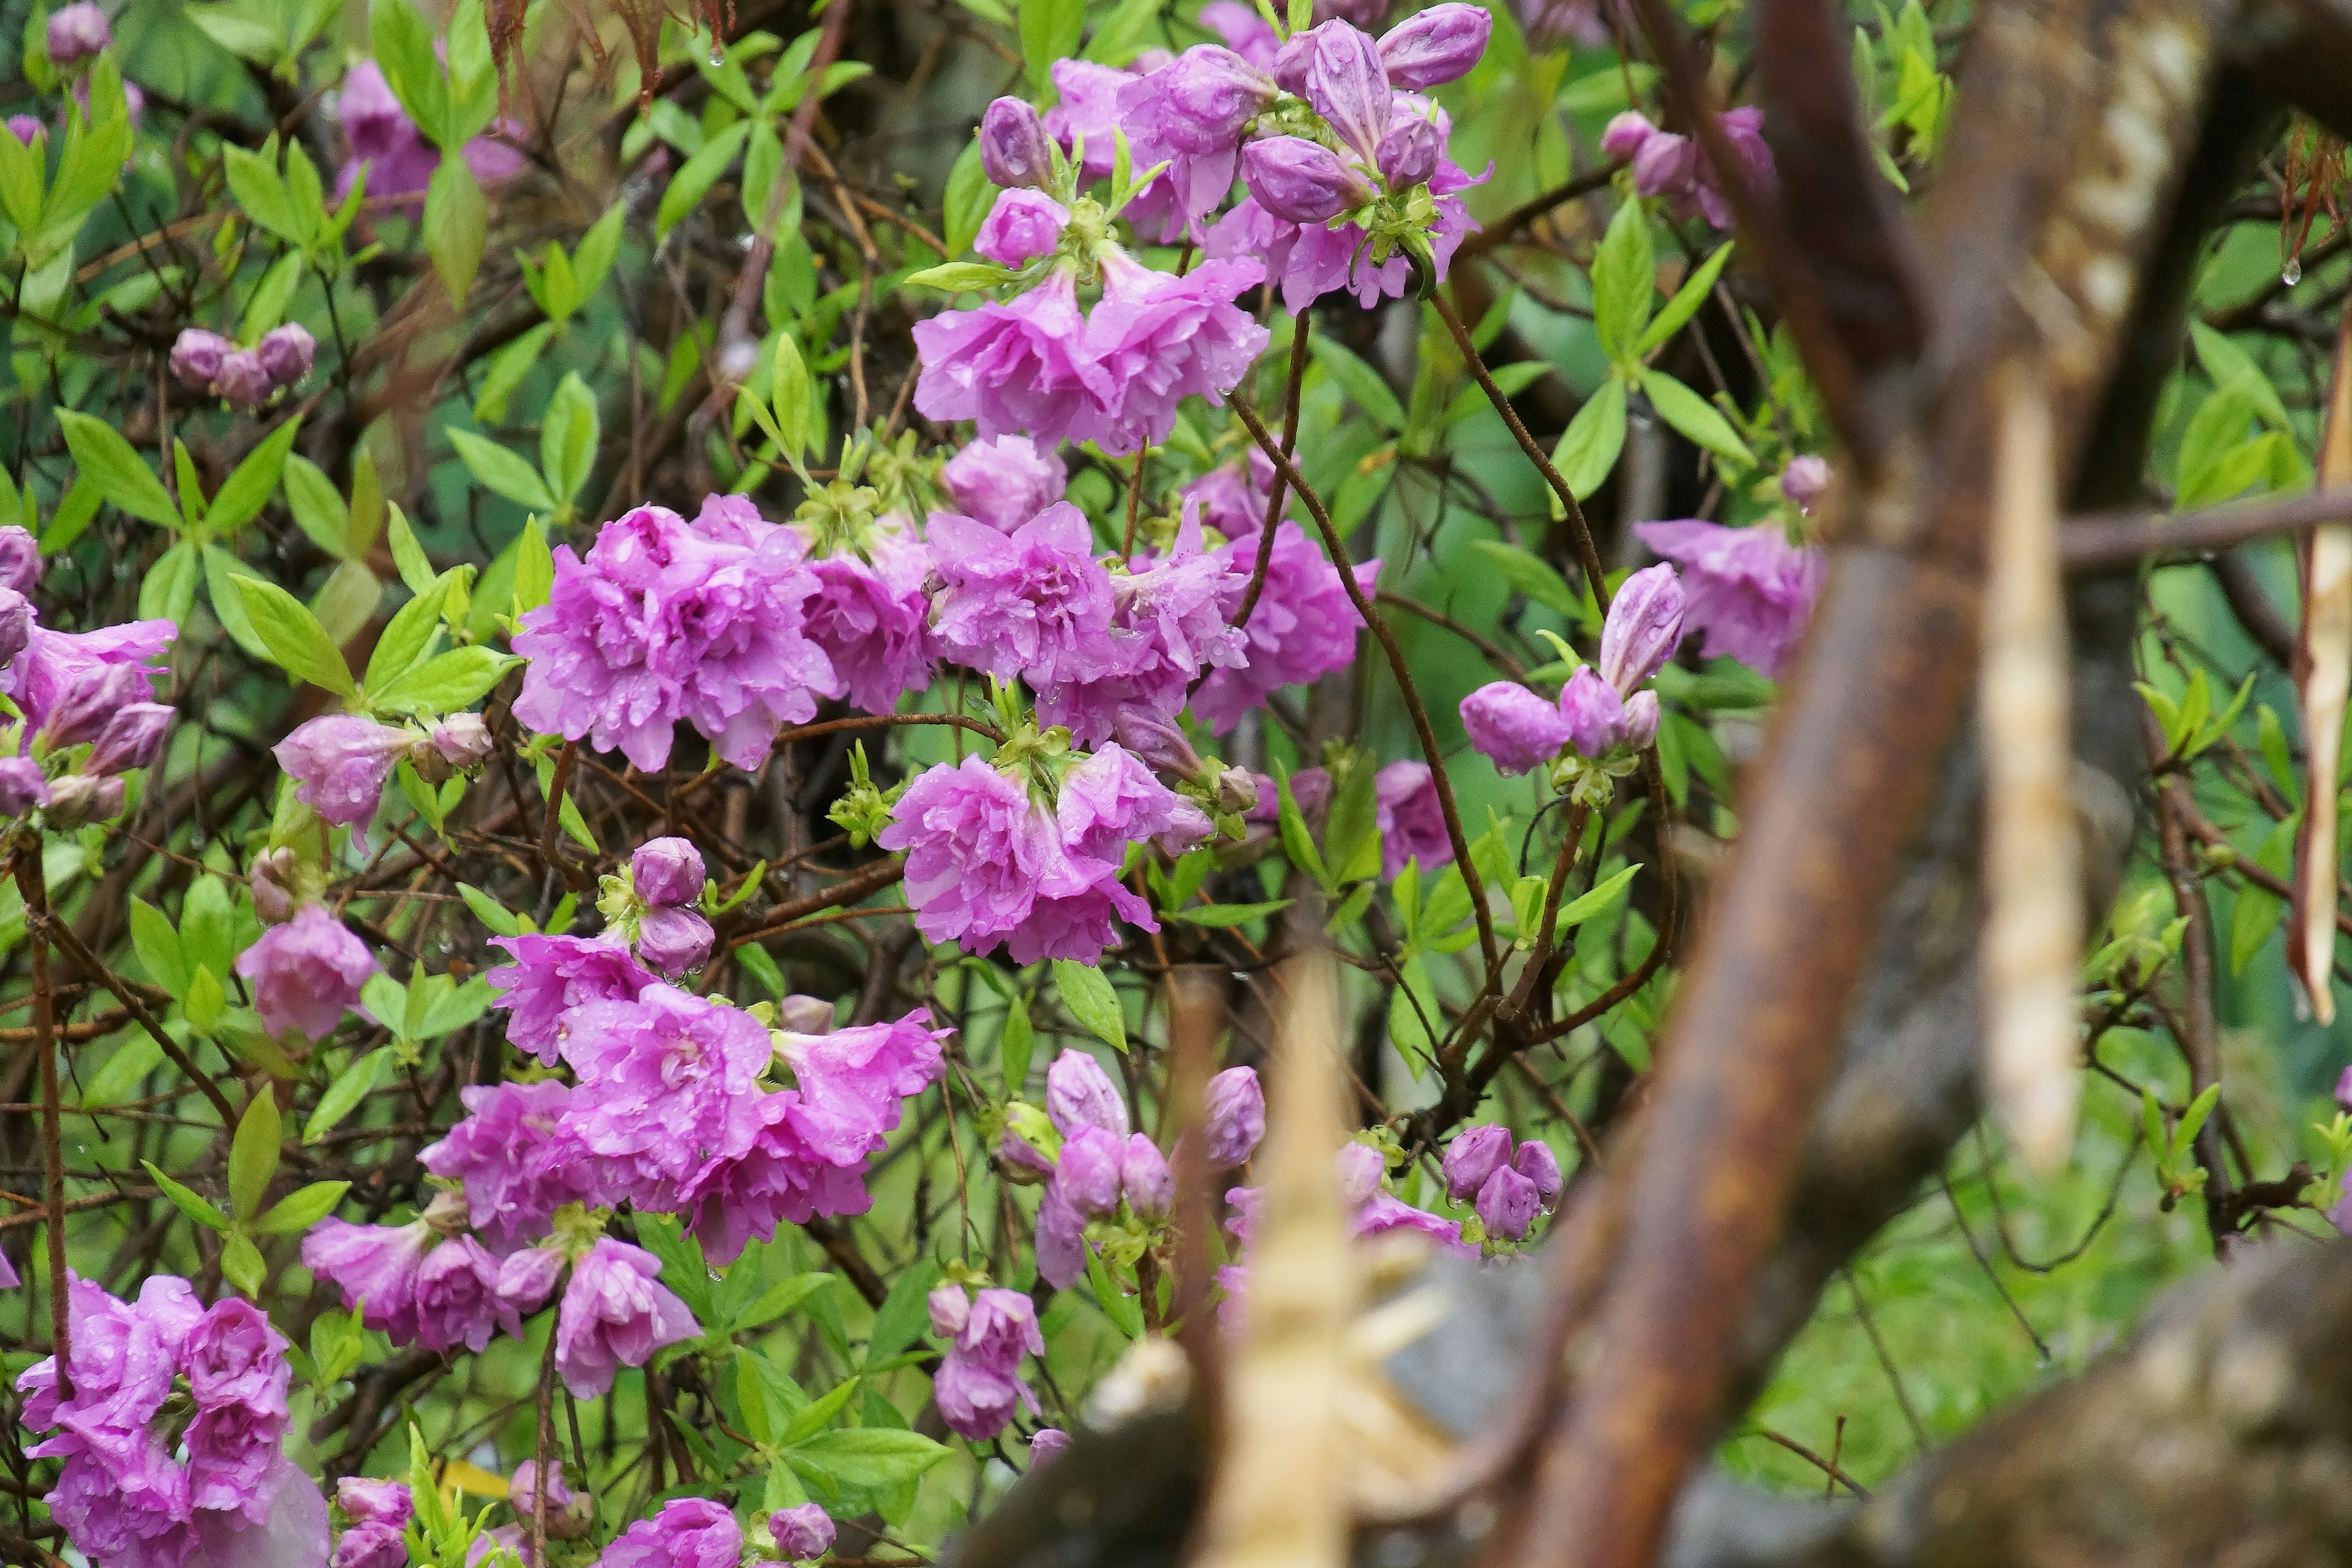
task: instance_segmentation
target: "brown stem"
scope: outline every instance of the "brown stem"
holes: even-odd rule
[[[898,881],[904,874],[904,857],[893,856],[863,868],[824,889],[772,907],[761,925],[736,935],[727,942],[728,952],[772,934],[805,916],[853,902]]]
[[[2302,532],[2320,525],[2352,521],[2352,491],[2331,489],[2215,507],[2182,514],[2154,511],[2098,512],[2068,520],[2060,530],[2061,562],[2069,569],[2095,569],[2157,554],[2211,552],[2262,538]]]
[[[1349,568],[1349,558],[1323,503],[1297,470],[1288,453],[1281,450],[1247,400],[1236,393],[1231,405],[1260,446],[1276,462],[1277,474],[1287,479],[1307,507],[1321,533],[1338,575],[1359,615],[1381,645],[1412,721],[1432,775],[1455,861],[1462,870],[1476,920],[1490,988],[1500,971],[1500,955],[1482,879],[1472,861],[1453,790],[1434,732],[1400,646]]]
[[[1597,604],[1605,612],[1611,597],[1595,541],[1578,500],[1568,483],[1531,436],[1487,370],[1459,315],[1444,294],[1433,296],[1433,305],[1447,328],[1465,363],[1529,460],[1536,466],[1556,495],[1570,525],[1579,561]]]
[[[1269,572],[1276,529],[1286,497],[1287,472],[1278,467],[1270,492],[1250,580],[1232,625],[1238,630],[1245,628],[1261,595]],[[1310,319],[1304,310],[1293,315],[1294,329],[1286,388],[1283,454],[1286,457],[1295,451],[1304,374],[1307,367]]]
[[[557,1341],[557,1334],[551,1323],[536,1393],[535,1473],[531,1509],[532,1563],[546,1563],[547,1558],[548,1491],[549,1471],[551,1456],[551,1405]],[[584,1472],[579,1481],[585,1483]]]
[[[48,921],[46,926],[52,939],[71,961],[100,982],[121,1002],[126,1011],[160,1047],[169,1060],[201,1090],[221,1118],[223,1128],[234,1128],[238,1119],[219,1085],[163,1029],[131,987],[91,953],[67,922]]]
[[[568,741],[560,753],[551,775],[540,836],[540,851],[544,863],[559,869],[570,882],[576,875],[585,876],[558,853],[557,839],[561,807],[577,758],[578,742]]]
[[[1510,241],[1520,231],[1556,208],[1608,185],[1623,163],[1612,162],[1570,178],[1562,184],[1520,205],[1465,241],[1457,251],[1454,264],[1486,254]]]
[[[33,991],[32,1025],[36,1037],[42,1099],[42,1135],[53,1340],[58,1397],[62,1400],[71,1396],[68,1287],[59,1074],[50,973],[49,938],[52,931],[39,835],[28,830],[19,836],[14,858],[16,879],[26,909]]]

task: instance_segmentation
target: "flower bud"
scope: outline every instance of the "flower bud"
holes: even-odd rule
[[[1475,1209],[1489,1236],[1517,1242],[1525,1237],[1539,1206],[1536,1184],[1507,1165],[1495,1170],[1477,1192]]]
[[[1508,1130],[1498,1125],[1486,1124],[1464,1130],[1453,1141],[1443,1158],[1442,1170],[1449,1195],[1457,1201],[1465,1201],[1477,1193],[1496,1168],[1508,1163],[1514,1142]]]
[[[1055,1427],[1041,1427],[1032,1435],[1029,1446],[1030,1467],[1033,1470],[1053,1459],[1068,1447],[1071,1439],[1066,1430]]]
[[[1276,218],[1300,225],[1321,224],[1371,199],[1375,193],[1368,182],[1328,149],[1301,137],[1285,136],[1251,141],[1243,150],[1244,174],[1258,205]]]
[[[299,324],[287,323],[266,333],[256,345],[255,353],[275,388],[295,387],[309,377],[314,363],[316,345],[312,335]]]
[[[1686,199],[1696,189],[1698,167],[1698,146],[1692,139],[1676,133],[1654,132],[1633,155],[1632,165],[1636,191],[1645,196],[1664,196],[1675,200]]]
[[[293,889],[297,858],[291,847],[281,847],[257,854],[248,865],[247,876],[257,916],[265,924],[275,925],[291,919],[296,908]]]
[[[550,1461],[545,1484],[547,1512],[546,1533],[551,1540],[576,1540],[586,1536],[593,1521],[593,1501],[591,1496],[572,1490],[562,1479],[561,1459]],[[535,1460],[526,1459],[518,1465],[509,1483],[509,1500],[519,1518],[529,1522],[536,1516],[540,1486],[539,1468]]]
[[[1604,129],[1601,141],[1601,148],[1605,156],[1616,162],[1630,162],[1657,132],[1655,126],[1639,111],[1628,110],[1614,116]]]
[[[1024,100],[1007,96],[993,100],[983,113],[979,138],[982,167],[991,182],[1000,187],[1045,189],[1051,184],[1053,170],[1052,144],[1036,108]]]
[[[953,1339],[961,1333],[970,1317],[971,1300],[962,1286],[951,1283],[944,1283],[931,1290],[927,1298],[929,1318],[934,1333],[943,1338]]]
[[[0,585],[19,595],[29,595],[39,581],[42,566],[37,542],[32,533],[23,528],[11,525],[0,528]]]
[[[1001,192],[973,239],[974,250],[986,259],[1009,268],[1020,268],[1034,258],[1054,254],[1068,224],[1068,211],[1045,193],[1028,189],[1010,189]]]
[[[1280,89],[1297,96],[1304,96],[1307,67],[1318,28],[1312,28],[1293,35],[1276,50],[1269,69]]]
[[[0,758],[0,817],[16,817],[50,802],[50,792],[40,765],[27,756]]]
[[[706,882],[706,869],[702,857],[691,842],[680,837],[662,837],[648,841],[635,851],[631,863],[631,875],[638,898],[649,906],[682,906],[699,900]]]
[[[1212,1171],[1231,1170],[1246,1163],[1265,1135],[1265,1116],[1263,1089],[1255,1068],[1244,1066],[1223,1070],[1211,1079],[1205,1089],[1203,1115],[1206,1159]]]
[[[1634,572],[1624,581],[1612,600],[1601,634],[1597,664],[1601,676],[1622,696],[1628,696],[1654,675],[1681,640],[1685,602],[1685,592],[1672,566],[1661,563]]]
[[[1091,1126],[1125,1137],[1130,1126],[1126,1105],[1117,1088],[1094,1058],[1082,1050],[1065,1050],[1056,1057],[1047,1074],[1047,1105],[1054,1125],[1066,1137],[1074,1136],[1080,1128]]]
[[[36,619],[32,606],[22,592],[10,588],[0,587],[0,667],[13,663],[29,644]]]
[[[1565,686],[1559,700],[1559,710],[1569,726],[1570,744],[1579,754],[1589,759],[1600,759],[1617,750],[1626,739],[1626,711],[1624,700],[1591,666],[1580,668]]]
[[[352,1521],[386,1523],[396,1529],[405,1526],[413,1516],[413,1498],[409,1486],[404,1481],[346,1477],[338,1481],[336,1501]]]
[[[1563,1189],[1563,1180],[1557,1159],[1549,1145],[1538,1140],[1530,1139],[1520,1144],[1512,1161],[1512,1168],[1534,1185],[1541,1204],[1548,1206],[1557,1199]]]
[[[1655,690],[1645,689],[1624,700],[1625,745],[1635,751],[1644,751],[1654,742],[1660,723],[1660,707]]]
[[[785,996],[779,1005],[779,1022],[784,1029],[800,1035],[823,1035],[830,1032],[835,1025],[836,1009],[834,1004],[820,997],[793,994]]]
[[[1158,127],[1170,146],[1177,151],[1202,153],[1229,149],[1249,125],[1276,97],[1275,81],[1230,49],[1210,44],[1191,47],[1154,77],[1160,110]]]
[[[1098,1127],[1085,1126],[1067,1137],[1058,1160],[1055,1184],[1070,1206],[1086,1218],[1102,1217],[1116,1212],[1122,1188],[1127,1140]]]
[[[63,68],[107,49],[112,40],[111,27],[102,9],[92,0],[82,0],[60,8],[48,17],[45,37],[51,64]]]
[[[782,1557],[791,1560],[805,1560],[822,1557],[832,1549],[837,1533],[832,1520],[821,1505],[812,1502],[773,1511],[769,1520],[769,1531]]]
[[[636,953],[646,964],[662,973],[675,977],[698,967],[708,958],[714,940],[713,927],[698,913],[688,908],[665,906],[649,910],[639,921]]]
[[[1491,759],[1507,776],[1523,773],[1549,763],[1571,737],[1570,723],[1559,707],[1514,681],[1494,681],[1474,691],[1460,703],[1460,716],[1473,748]]]
[[[1005,1105],[1006,1122],[997,1140],[996,1154],[1008,1178],[1019,1184],[1032,1184],[1053,1176],[1061,1140],[1043,1109],[1017,1099]]]
[[[1260,799],[1260,791],[1255,775],[1241,767],[1226,766],[1217,773],[1213,787],[1216,804],[1220,812],[1246,814],[1256,809]]]
[[[1360,1206],[1380,1190],[1387,1164],[1380,1151],[1365,1143],[1351,1142],[1342,1145],[1337,1155],[1342,1196],[1350,1207]]]
[[[1305,73],[1304,96],[1348,144],[1368,161],[1372,160],[1391,119],[1392,92],[1376,45],[1370,37],[1346,22],[1333,22],[1317,29]]]
[[[152,700],[152,687],[143,667],[119,663],[88,668],[62,694],[43,729],[52,747],[61,747],[96,740],[111,718],[126,706]]]
[[[268,371],[255,352],[236,351],[226,354],[221,360],[213,387],[221,397],[239,411],[252,411],[265,405],[276,389]]]
[[[472,773],[488,759],[494,745],[490,732],[481,715],[468,712],[450,715],[430,731],[427,742],[445,777],[451,773]]]
[[[1380,37],[1378,49],[1391,87],[1417,89],[1453,81],[1466,74],[1482,56],[1491,33],[1492,16],[1484,7],[1458,0],[1449,0],[1415,14]]]
[[[1779,486],[1783,497],[1808,515],[1827,488],[1830,473],[1826,461],[1818,456],[1806,455],[1791,458],[1780,476]]]
[[[1426,184],[1438,166],[1444,149],[1444,136],[1435,121],[1423,117],[1400,117],[1391,123],[1377,149],[1376,163],[1392,190],[1404,190]]]
[[[1131,1133],[1122,1152],[1120,1163],[1120,1187],[1131,1210],[1138,1216],[1152,1223],[1164,1219],[1173,1207],[1174,1180],[1165,1157],[1147,1133]]]
[[[1158,773],[1181,780],[1198,777],[1203,770],[1204,763],[1181,729],[1167,720],[1157,718],[1132,707],[1123,705],[1114,720],[1115,735],[1119,745]]]
[[[45,138],[47,128],[39,120],[30,115],[16,114],[6,117],[5,125],[11,135],[22,145],[30,149],[37,139]]]
[[[226,358],[236,351],[234,342],[215,332],[198,328],[187,328],[179,332],[170,354],[170,370],[183,384],[200,391],[210,392],[217,382]]]
[[[158,758],[175,716],[175,710],[167,704],[142,702],[124,706],[107,721],[83,767],[91,774],[112,774],[149,766]]]
[[[47,812],[52,826],[69,827],[112,820],[123,811],[126,796],[124,782],[118,774],[100,777],[85,774],[73,774],[58,779],[51,785]]]
[[[534,1312],[553,1295],[564,1261],[562,1251],[553,1245],[521,1249],[508,1256],[501,1263],[494,1289],[499,1300],[519,1312]]]

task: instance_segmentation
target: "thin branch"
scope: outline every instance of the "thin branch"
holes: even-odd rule
[[[2069,570],[2095,570],[2147,556],[2219,551],[2258,539],[2303,532],[2324,524],[2352,521],[2352,491],[2330,490],[2239,503],[2180,514],[2153,510],[2086,514],[2068,521],[2060,529],[2061,560]]]

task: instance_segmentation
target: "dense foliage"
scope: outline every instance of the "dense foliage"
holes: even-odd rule
[[[0,137],[0,655],[6,1176],[0,1307],[15,1411],[0,1558],[114,1568],[450,1568],[478,1562],[719,1568],[753,1559],[920,1562],[1086,1422],[1089,1394],[1135,1342],[1242,1318],[1285,957],[1328,943],[1342,965],[1358,1133],[1337,1155],[1352,1227],[1491,1268],[1520,1268],[1643,1090],[1684,945],[1739,826],[1734,784],[1800,656],[1840,487],[1822,402],[1730,230],[1775,163],[1744,87],[1740,7],[1685,2],[1727,106],[1706,136],[1670,112],[1629,13],[1608,4],[1224,0],[746,0],[688,19],[651,5],[299,0],[16,1],[26,47]],[[2146,573],[2139,656],[2166,828],[2147,827],[2084,969],[2088,1075],[2072,1159],[2029,1175],[1987,1121],[1828,1294],[1722,1456],[1737,1472],[1794,1491],[1864,1484],[2113,1342],[2156,1288],[2253,1231],[2326,1233],[2352,1144],[2328,1103],[2343,1042],[2303,1016],[2280,936],[2307,785],[2279,542]],[[2201,268],[2194,328],[2164,392],[2147,500],[2181,510],[2309,485],[2343,280],[2338,148],[2301,128],[2275,147]],[[1899,196],[1934,182],[1969,6],[1855,7],[1853,63],[1882,177]],[[1181,979],[1209,975],[1218,1024],[1188,1051],[1174,1023]]]

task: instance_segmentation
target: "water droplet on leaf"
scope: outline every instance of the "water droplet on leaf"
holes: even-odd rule
[[[2302,276],[2302,268],[2299,258],[2289,258],[2284,266],[2281,276],[2283,283],[2288,288],[2292,288],[2298,284]]]

